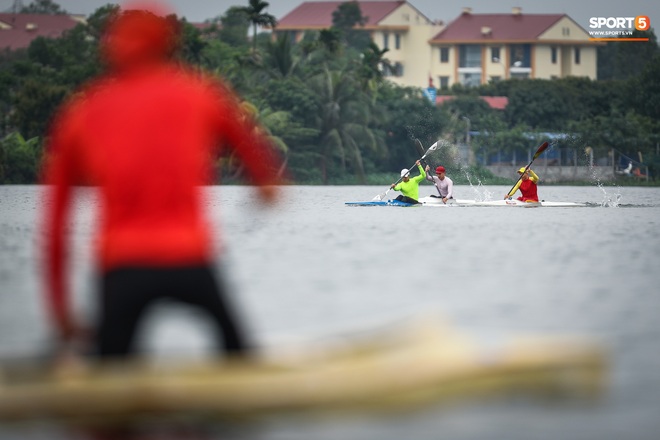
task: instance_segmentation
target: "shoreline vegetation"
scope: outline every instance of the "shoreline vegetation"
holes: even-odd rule
[[[415,140],[427,147],[437,140],[445,139],[444,149],[436,152],[432,162],[443,164],[456,184],[512,184],[517,175],[501,178],[487,173],[483,166],[515,162],[528,156],[530,148],[547,139],[553,144],[551,161],[576,163],[613,164],[621,168],[631,164],[656,181],[660,175],[660,46],[653,31],[636,31],[635,36],[647,37],[649,42],[634,44],[613,41],[597,48],[597,79],[583,77],[506,79],[471,87],[456,83],[436,93],[454,97],[442,104],[430,101],[422,92],[426,84],[406,88],[389,81],[385,73],[391,72],[388,50],[379,48],[366,32],[354,29],[364,18],[358,2],[348,2],[336,9],[330,29],[305,33],[304,38],[295,44],[283,34],[275,40],[269,31],[248,37],[248,27],[269,15],[245,6],[234,5],[223,15],[209,19],[202,30],[176,16],[183,31],[175,56],[181,63],[222,78],[242,98],[246,116],[258,120],[286,164],[287,172],[297,185],[388,185],[397,178],[400,170],[420,157]],[[28,184],[37,182],[44,154],[43,143],[52,114],[79,86],[100,73],[99,37],[106,23],[118,13],[118,5],[107,5],[96,10],[87,20],[58,38],[35,38],[27,48],[0,53],[0,109],[8,116],[0,121],[0,184]],[[217,164],[224,183],[239,182],[241,172],[229,151]],[[660,183],[622,179],[601,182],[625,186],[656,186]],[[505,109],[492,108],[481,98],[489,96],[506,97]],[[590,185],[593,181],[555,182],[540,180],[545,185]],[[37,11],[44,14],[65,12],[54,2],[48,2],[49,8]],[[482,164],[466,168],[465,163]],[[31,8],[20,12],[36,12]]]
[[[594,186],[598,185],[608,187],[660,187],[660,182],[656,181],[635,181],[624,179],[619,179],[604,182],[586,181],[578,181],[544,182],[541,180],[540,186]],[[305,182],[288,182],[283,184],[283,186],[389,186],[392,182],[381,176],[380,178],[368,179],[368,183],[360,183],[353,179],[347,179],[324,183],[319,181]],[[500,177],[473,180],[471,184],[467,179],[453,179],[455,185],[464,186],[474,185],[491,186],[503,186],[515,184],[515,179],[498,178]],[[248,183],[237,181],[223,181],[211,184],[208,186],[249,186]],[[40,186],[40,183],[0,183],[0,187],[19,186]]]

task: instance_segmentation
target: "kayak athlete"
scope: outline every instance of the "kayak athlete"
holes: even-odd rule
[[[509,198],[509,194],[514,194],[519,189],[522,195],[516,199],[525,202],[538,202],[539,200],[537,192],[537,185],[539,178],[531,168],[522,167],[517,171],[521,176],[514,188],[503,198],[505,199]]]
[[[416,160],[416,164],[420,173],[420,174],[410,179],[410,170],[403,168],[401,172],[402,181],[397,184],[392,184],[390,188],[403,193],[398,196],[394,199],[405,203],[418,204],[419,194],[419,183],[426,178],[426,174],[420,163],[420,160]]]

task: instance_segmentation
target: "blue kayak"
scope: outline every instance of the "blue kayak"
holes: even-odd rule
[[[396,200],[387,200],[385,201],[374,201],[352,202],[345,202],[346,205],[351,206],[391,206],[406,207],[421,206],[420,204],[416,204],[408,203]]]

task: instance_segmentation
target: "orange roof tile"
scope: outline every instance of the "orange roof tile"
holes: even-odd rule
[[[456,42],[481,42],[490,40],[497,41],[524,41],[529,42],[534,41],[542,34],[566,15],[562,14],[482,14],[464,13],[447,25],[447,27],[431,39],[431,43]],[[490,33],[485,35],[481,32],[484,27],[490,28]]]
[[[480,96],[480,99],[484,100],[491,108],[501,110],[505,109],[508,104],[508,97],[504,96]],[[438,95],[436,98],[436,105],[441,105],[448,101],[452,100],[456,98],[456,96],[450,95]]]
[[[340,5],[347,1],[321,1],[317,2],[304,2],[292,11],[279,20],[277,27],[278,29],[319,28],[328,28],[332,26],[332,14]],[[376,25],[391,13],[407,1],[398,0],[400,1],[362,1],[358,2],[361,10],[362,16],[367,18],[367,24],[372,26]]]
[[[0,49],[7,49],[14,50],[28,47],[33,40],[40,36],[50,38],[55,38],[59,37],[66,31],[75,27],[80,21],[68,15],[25,14],[0,13]]]

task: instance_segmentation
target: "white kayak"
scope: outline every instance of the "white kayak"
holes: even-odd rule
[[[373,333],[370,337],[351,341],[343,340],[334,345],[316,343],[312,346],[292,351],[279,347],[274,357],[248,362],[167,365],[138,363],[132,364],[78,366],[70,370],[52,370],[43,365],[24,365],[19,368],[0,367],[0,422],[44,419],[84,424],[93,423],[118,424],[156,417],[197,416],[204,418],[242,417],[284,411],[304,411],[328,409],[375,408],[391,405],[417,405],[427,401],[454,400],[477,395],[507,394],[512,391],[539,393],[566,392],[573,396],[597,396],[604,382],[605,353],[598,344],[578,338],[535,337],[484,347],[435,320],[431,322],[425,320]]]
[[[505,200],[484,201],[476,202],[472,206],[496,206],[519,207],[576,207],[587,206],[585,203],[553,201],[547,201],[543,200],[538,202],[524,202],[514,199],[507,199]]]
[[[423,206],[436,207],[467,206],[474,206],[487,207],[491,206],[518,207],[580,207],[588,206],[584,203],[553,201],[547,201],[543,200],[539,202],[524,202],[514,199],[499,200],[481,201],[465,199],[451,199],[446,202],[448,203],[443,203],[441,198],[427,196],[429,197],[422,197],[418,200]]]

